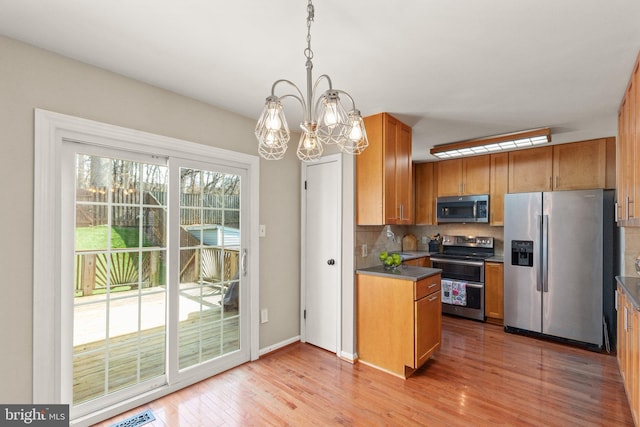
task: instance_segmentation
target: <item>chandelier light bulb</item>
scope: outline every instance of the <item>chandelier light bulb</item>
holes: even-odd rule
[[[267,119],[265,123],[266,128],[271,131],[274,130],[278,130],[282,127],[282,122],[279,118],[279,113],[277,109],[271,109],[269,112]]]
[[[344,140],[339,143],[341,150],[345,153],[354,154],[356,155],[362,153],[369,145],[365,127],[364,126],[364,122],[358,110],[349,111],[349,128],[347,136]]]
[[[349,133],[349,139],[355,142],[359,141],[362,137],[362,130],[358,124],[354,124],[351,128],[350,132]]]
[[[338,116],[337,107],[335,102],[325,101],[325,108],[326,108],[324,117],[324,121],[325,125],[330,127],[335,126],[338,122]]]
[[[265,139],[265,144],[270,147],[271,147],[275,144],[276,138],[273,131],[272,130],[268,132]]]
[[[317,143],[316,135],[312,134],[307,134],[304,136],[304,140],[303,144],[305,149],[310,150],[315,148]]]
[[[317,160],[320,158],[323,152],[323,147],[320,141],[318,141],[317,136],[314,130],[316,126],[313,124],[307,124],[306,129],[301,135],[297,151],[298,158],[302,161],[309,162]]]

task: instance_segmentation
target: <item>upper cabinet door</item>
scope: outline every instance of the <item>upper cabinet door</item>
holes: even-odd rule
[[[611,165],[614,155],[607,156],[608,151],[615,150],[615,142],[613,138],[605,138],[595,140],[566,144],[553,145],[553,169],[554,173],[553,190],[575,190],[605,188],[612,188],[615,169],[615,163]]]
[[[414,218],[413,197],[412,161],[411,157],[412,149],[412,129],[408,126],[398,121],[396,152],[396,202],[400,208],[400,224],[413,224]]]
[[[488,194],[490,190],[490,155],[482,155],[465,158],[446,160],[441,161],[437,163],[437,197],[449,196],[468,195]]]
[[[452,196],[460,195],[462,191],[462,159],[453,159],[449,160],[438,161],[436,165],[437,183],[437,197]]]
[[[634,204],[633,217],[637,219],[640,218],[640,63],[636,63],[632,77],[632,82],[633,92],[632,101],[633,107],[631,108],[633,125],[630,125],[629,129],[631,133],[629,136],[629,144],[633,147],[630,151],[633,155],[634,160],[633,177],[632,176],[633,185],[629,188],[634,192],[633,197],[636,202]]]
[[[384,200],[385,179],[384,172],[385,164],[384,157],[383,116],[379,115],[365,117],[364,121],[369,142],[368,148],[359,155],[355,156],[356,170],[356,224],[361,225],[381,225],[385,222],[383,216],[384,208],[383,204]]]
[[[387,116],[384,121],[384,215],[384,224],[396,224],[400,223],[400,207],[397,203],[396,194],[398,183],[397,179],[398,163],[396,157],[396,147],[398,143],[398,134],[399,124],[397,120],[392,117]]]
[[[504,225],[504,196],[508,191],[508,153],[496,153],[490,155],[491,168],[490,173],[490,224],[498,226]]]
[[[411,128],[385,112],[376,115],[364,117],[365,126],[369,141],[369,147],[361,154],[356,157],[356,225],[413,224],[413,188],[411,154]]]
[[[435,212],[435,191],[434,178],[435,180],[434,168],[435,162],[419,163],[415,165],[415,170],[414,174],[415,178],[415,224],[424,225],[436,225]]]
[[[551,191],[552,189],[552,177],[553,165],[552,158],[553,150],[551,146],[529,149],[509,152],[509,193]]]
[[[489,194],[490,190],[490,155],[482,155],[480,156],[476,156],[463,158],[462,193],[464,195],[470,195]]]

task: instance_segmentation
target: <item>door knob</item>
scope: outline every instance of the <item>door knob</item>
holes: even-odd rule
[[[335,265],[335,260],[333,259],[329,259],[327,262],[328,265]]]

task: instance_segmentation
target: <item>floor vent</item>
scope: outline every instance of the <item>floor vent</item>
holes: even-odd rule
[[[111,425],[110,427],[134,427],[141,426],[155,420],[155,418],[150,409],[143,412],[130,417],[117,423]]]

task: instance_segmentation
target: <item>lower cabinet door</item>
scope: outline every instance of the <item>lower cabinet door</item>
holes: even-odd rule
[[[415,367],[416,369],[426,362],[436,349],[440,347],[441,335],[442,312],[441,303],[441,292],[438,291],[415,301],[415,341],[414,345],[415,351]]]

